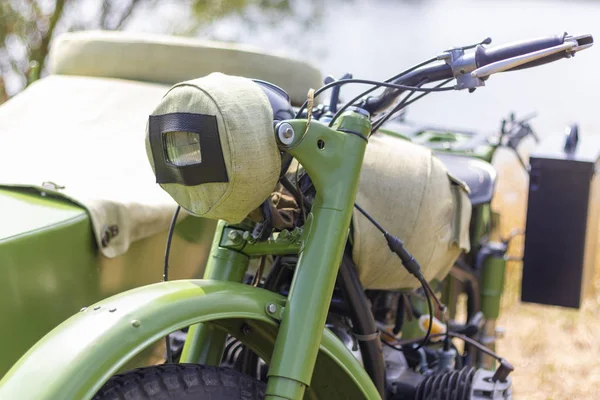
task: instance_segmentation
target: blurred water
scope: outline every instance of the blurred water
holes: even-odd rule
[[[280,24],[259,26],[252,29],[240,28],[235,19],[226,19],[214,25],[210,34],[219,38],[238,40],[270,50],[282,51],[296,57],[310,60],[326,74],[340,75],[351,71],[355,77],[382,79],[453,46],[470,44],[491,36],[495,45],[525,38],[558,34],[565,31],[572,33],[591,33],[600,38],[600,1],[434,0],[366,0],[350,2],[334,0],[325,2],[319,20],[312,24],[298,28],[292,20],[283,20]],[[578,121],[583,134],[600,133],[599,107],[600,71],[600,45],[580,53],[575,58],[528,70],[496,75],[474,93],[458,92],[431,94],[410,108],[409,117],[420,121],[493,131],[498,128],[500,119],[512,110],[522,115],[536,110],[540,115],[535,121],[535,126],[541,135],[562,131],[567,122]],[[358,92],[359,86],[342,92],[344,99]]]
[[[591,32],[600,38],[600,3],[589,2],[507,1],[440,0],[415,2],[367,1],[351,5],[339,3],[325,14],[326,23],[321,29],[306,33],[302,40],[314,44],[313,59],[324,72],[339,75],[349,70],[357,76],[379,79],[384,78],[452,46],[472,43],[489,36],[498,44],[518,39],[567,32]],[[579,121],[583,133],[591,132],[600,133],[600,121],[597,114],[600,110],[600,48],[593,48],[571,59],[530,70],[509,73],[492,77],[485,87],[472,94],[461,92],[432,94],[412,107],[409,114],[410,118],[439,123],[496,130],[500,117],[513,110],[523,113],[538,111],[539,115],[535,125],[541,134],[561,129],[569,121]],[[265,45],[268,33],[247,40],[258,45]],[[279,43],[280,48],[294,51],[288,43]]]

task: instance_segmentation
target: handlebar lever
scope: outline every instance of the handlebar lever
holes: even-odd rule
[[[566,52],[566,57],[571,57],[577,52],[593,46],[593,42],[592,35],[588,35],[572,36],[566,36],[563,43],[559,45],[525,54],[502,60],[485,65],[472,71],[470,75],[474,78],[484,78],[496,73],[503,72],[540,59],[562,52]]]
[[[462,46],[458,47],[456,47],[446,50],[446,52],[452,51],[457,49],[468,50],[475,48],[480,45],[488,45],[492,43],[492,39],[491,37],[487,37],[480,42],[469,45]],[[443,53],[442,55],[438,56],[438,59],[444,59],[445,57]]]
[[[576,36],[563,33],[559,35],[518,42],[496,47],[484,47],[483,44],[489,44],[491,40],[487,38],[479,44],[453,48],[445,51],[436,57],[396,77],[392,83],[416,86],[425,79],[427,83],[431,83],[448,79],[454,77],[456,81],[455,90],[468,89],[470,93],[477,88],[485,85],[485,81],[491,74],[511,70],[530,68],[573,56],[577,52],[593,46],[593,37],[589,34]],[[387,88],[382,94],[364,99],[360,106],[373,115],[383,111],[393,103],[404,90],[399,89]]]

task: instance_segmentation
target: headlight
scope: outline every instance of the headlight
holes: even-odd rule
[[[166,132],[164,135],[164,144],[166,149],[168,162],[169,162],[177,166],[183,166],[202,163],[200,147],[199,134],[188,132],[176,131],[178,132]]]
[[[149,160],[156,176],[156,181],[181,206],[191,214],[202,217],[220,219],[233,223],[239,223],[268,197],[277,183],[281,169],[281,158],[273,130],[274,117],[269,95],[281,100],[277,110],[289,108],[287,97],[269,86],[267,92],[263,91],[263,86],[248,79],[215,73],[202,78],[177,84],[170,89],[149,117],[147,128],[146,145]]]

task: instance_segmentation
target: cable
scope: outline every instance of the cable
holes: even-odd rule
[[[423,341],[414,349],[418,350],[427,344],[430,340],[433,323],[433,309],[431,300],[431,296],[425,287],[427,282],[423,279],[420,280],[423,289],[426,295],[429,313],[429,321],[428,328],[426,334],[423,338]]]
[[[381,340],[382,343],[387,346],[397,351],[398,351],[402,352],[403,350],[402,348],[394,346],[394,345],[384,340]]]
[[[426,296],[430,318],[427,332],[421,344],[416,348],[417,350],[424,346],[429,340],[433,324],[433,308],[431,299],[432,295],[436,300],[437,303],[441,304],[433,291],[427,291],[431,289],[422,274],[419,264],[414,258],[404,247],[402,241],[398,238],[390,234],[372,217],[361,207],[355,202],[354,207],[362,214],[381,232],[382,232],[390,248],[390,250],[397,254],[406,270],[418,279]]]
[[[300,187],[299,180],[299,176],[300,164],[298,161],[296,168],[295,175],[295,182],[297,191],[300,193],[300,202],[299,206],[301,207],[302,216],[303,218],[303,222],[306,222],[307,218],[306,213],[304,202],[304,195]]]
[[[377,229],[385,235],[388,235],[388,232],[373,218],[361,207],[356,203],[355,202],[354,206],[357,210],[367,218]]]
[[[163,276],[163,282],[168,282],[169,261],[170,251],[174,230],[181,207],[182,206],[178,206],[175,212],[171,221],[168,233],[165,251],[164,263]],[[167,363],[172,363],[172,353],[170,343],[170,336],[168,333],[165,338],[166,342],[166,347]]]
[[[412,104],[423,97],[427,94],[430,92],[428,92],[419,95],[410,101],[409,101],[403,106],[406,107]],[[454,78],[451,78],[435,86],[437,87],[434,88],[440,88],[450,82],[454,80]],[[454,90],[454,88],[453,88],[444,88],[447,89],[443,91]]]
[[[342,79],[323,86],[314,92],[314,98],[326,90],[332,87],[339,86],[350,83],[367,84],[372,85],[376,85],[376,88],[381,87],[387,87],[397,89],[408,90],[412,90],[426,92],[431,92],[444,91],[455,90],[452,88],[419,88],[414,86],[402,85],[390,83],[371,80],[361,79]],[[303,103],[303,104],[299,109],[297,113],[295,118],[298,119],[308,104],[308,100]]]
[[[429,284],[425,279],[422,283],[422,284],[427,291],[432,295],[436,303],[436,305],[440,312],[444,315],[444,320],[445,318],[445,314],[447,309],[445,305],[441,303],[441,302],[437,297],[437,296]]]
[[[283,187],[291,193],[295,200],[298,205],[300,205],[302,201],[301,196],[303,196],[298,189],[288,178],[288,177],[284,175],[280,180],[281,183]]]
[[[474,346],[483,352],[492,357],[498,361],[505,360],[500,356],[491,350],[475,340],[464,335],[458,333],[450,332],[445,333],[441,333],[435,334],[430,335],[429,340],[432,339],[447,336],[456,338],[464,341]],[[408,339],[399,341],[395,344],[390,343],[384,340],[381,341],[386,345],[398,351],[402,351],[402,348],[396,346],[410,346],[416,344],[424,339],[426,337],[419,337],[421,338]],[[413,349],[418,349],[418,347]]]
[[[169,261],[171,244],[175,226],[181,207],[182,206],[178,206],[172,218],[169,229],[168,234],[166,245],[164,261],[163,278],[164,283],[169,280],[168,274],[169,268]]]
[[[251,285],[257,288],[260,283],[265,265],[266,257],[262,256],[260,259],[259,265],[253,281]]]
[[[492,357],[498,361],[505,360],[496,353],[475,340],[467,336],[458,333],[447,331],[449,332],[434,334],[430,335],[430,339],[442,337],[447,336],[453,337],[464,341],[474,346],[481,351]],[[415,344],[423,340],[424,336],[419,338],[409,339],[398,341],[394,346],[407,346]]]
[[[425,95],[429,93],[429,92],[424,93],[414,98],[413,100],[409,101],[407,100],[416,92],[411,90],[411,93],[391,111],[373,124],[372,132],[374,132],[381,127],[384,123],[388,121],[391,116],[411,104],[420,99]],[[450,82],[454,80],[454,78],[451,78],[435,86],[434,88],[440,88]]]
[[[334,121],[349,107],[353,105],[357,101],[368,94],[376,90],[382,86],[375,86],[363,92],[348,102],[342,107],[338,110],[329,123],[329,127],[333,126]],[[433,57],[410,68],[401,72],[394,76],[385,80],[384,82],[391,82],[419,68],[429,64],[433,62],[438,61],[437,57]]]
[[[401,101],[388,113],[376,121],[372,125],[371,134],[375,132],[387,121],[397,112],[401,110],[405,107],[406,102],[417,92],[411,90],[406,97]],[[416,85],[421,88],[421,85],[426,84],[428,80],[424,79]]]

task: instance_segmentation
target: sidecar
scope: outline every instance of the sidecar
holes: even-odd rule
[[[83,32],[63,35],[54,42],[50,56],[50,74],[32,85],[0,107],[0,229],[0,270],[4,277],[0,282],[0,302],[4,305],[0,314],[0,377],[38,340],[61,322],[84,306],[129,289],[162,280],[167,232],[177,204],[156,185],[144,148],[144,136],[147,117],[172,84],[216,71],[249,76],[270,81],[286,89],[295,103],[303,101],[309,88],[321,86],[321,73],[308,64],[242,47],[180,38],[103,32]],[[170,279],[202,277],[216,222],[181,214],[174,231],[169,273]],[[162,349],[143,353],[139,362],[147,365],[163,356]]]

